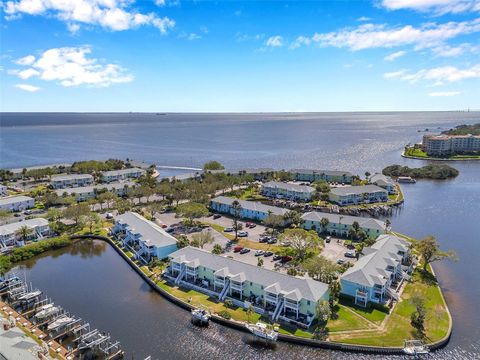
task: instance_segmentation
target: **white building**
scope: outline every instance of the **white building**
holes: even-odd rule
[[[89,186],[93,184],[94,180],[92,175],[86,174],[67,174],[63,175],[52,176],[50,183],[54,189],[72,188]]]
[[[272,198],[286,199],[296,201],[310,201],[315,192],[315,188],[310,186],[287,183],[274,181],[270,181],[262,185],[261,192],[264,196]]]
[[[439,135],[424,135],[423,138],[422,146],[425,152],[429,155],[448,155],[456,153],[463,153],[480,152],[480,135],[451,135],[441,134]]]
[[[178,249],[176,238],[169,234],[158,225],[133,212],[127,212],[116,217],[115,225],[112,229],[112,234],[133,252],[141,261],[148,262],[154,257],[159,259],[163,259],[169,256],[170,254]]]
[[[386,202],[388,201],[388,193],[386,190],[375,185],[366,185],[364,186],[352,186],[335,188],[330,190],[329,196],[329,200],[342,206],[348,205],[369,204],[369,203]]]
[[[390,194],[396,194],[396,185],[393,179],[388,176],[384,175],[380,173],[376,173],[370,177],[369,180],[370,183],[378,186],[386,190]]]
[[[102,173],[102,181],[107,183],[112,182],[120,181],[130,179],[138,178],[144,175],[146,172],[145,170],[138,168],[127,168],[129,169],[114,170],[110,171],[106,171]]]
[[[15,211],[22,211],[31,208],[35,207],[35,201],[33,198],[26,196],[20,195],[18,196],[11,196],[0,198],[0,210]]]
[[[126,195],[129,188],[137,185],[132,182],[124,182],[122,183],[102,184],[100,185],[84,187],[73,188],[59,189],[55,191],[58,196],[63,196],[65,193],[68,196],[75,196],[75,200],[78,202],[90,200],[95,198],[100,191],[105,190],[114,193],[118,196],[122,196]]]
[[[43,218],[34,218],[19,222],[17,222],[0,226],[0,247],[9,246],[23,246],[25,241],[36,240],[40,240],[50,235],[51,231],[47,220]],[[31,232],[27,239],[22,239],[21,235],[17,232],[23,227],[30,228]]]

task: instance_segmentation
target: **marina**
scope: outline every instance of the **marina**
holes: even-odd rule
[[[0,279],[0,288],[4,290],[1,294],[0,307],[3,321],[9,329],[18,326],[37,341],[39,345],[37,352],[39,357],[47,359],[52,353],[61,358],[70,360],[99,357],[103,359],[114,360],[123,358],[124,354],[119,342],[111,340],[111,336],[96,329],[92,330],[89,323],[85,323],[59,306],[55,306],[49,298],[42,298],[43,292],[39,290],[29,290],[25,282],[15,273],[11,273],[4,279]]]

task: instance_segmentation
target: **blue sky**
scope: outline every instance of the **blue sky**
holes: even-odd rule
[[[194,1],[172,0],[143,1],[123,0],[14,0],[3,2],[1,10],[1,111],[77,111],[212,112],[440,110],[480,109],[480,0],[403,0],[286,2],[282,1]]]

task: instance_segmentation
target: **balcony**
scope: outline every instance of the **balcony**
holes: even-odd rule
[[[231,282],[230,285],[231,289],[237,291],[243,291],[244,285],[244,283]]]
[[[276,295],[272,295],[267,293],[265,296],[266,303],[267,302],[274,304],[277,304],[278,300],[278,297]]]

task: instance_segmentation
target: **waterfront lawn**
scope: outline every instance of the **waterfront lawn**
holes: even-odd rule
[[[360,316],[378,325],[383,321],[388,314],[385,312],[371,306],[366,308],[355,305],[354,301],[352,300],[342,298],[340,301],[340,305],[345,307],[354,312]]]
[[[414,312],[415,308],[410,300],[414,295],[419,296],[424,299],[427,312],[426,321],[425,325],[426,329],[427,343],[435,342],[443,338],[447,334],[450,321],[442,295],[435,278],[432,274],[426,276],[418,269],[414,271],[413,282],[408,283],[405,288],[401,299],[381,328],[374,333],[370,330],[340,334],[332,334],[330,338],[333,341],[337,341],[355,344],[371,345],[376,346],[395,346],[402,347],[405,339],[413,339],[415,333],[413,328],[410,323],[410,316]]]
[[[421,158],[430,159],[434,160],[439,158],[427,156],[429,155],[428,154],[422,150],[417,148],[410,147],[405,150],[404,155],[407,156],[411,156]],[[478,160],[480,159],[480,155],[464,155],[456,154],[458,155],[443,156],[442,158],[450,160]]]
[[[367,321],[366,321],[364,317],[349,307],[341,304],[337,304],[336,309],[337,319],[329,319],[327,325],[329,332],[334,332],[356,330],[371,328],[374,326]]]
[[[205,306],[210,312],[218,314],[224,311],[228,312],[231,316],[231,319],[242,322],[248,321],[252,323],[255,323],[261,319],[261,315],[254,312],[249,316],[245,310],[236,306],[228,307],[223,303],[221,303],[207,295],[194,290],[180,287],[174,287],[170,285],[164,280],[156,281],[157,285],[177,298],[194,306]]]
[[[422,150],[417,148],[410,147],[406,149],[404,155],[408,156],[412,156],[417,157],[426,158],[428,157],[427,153]]]

